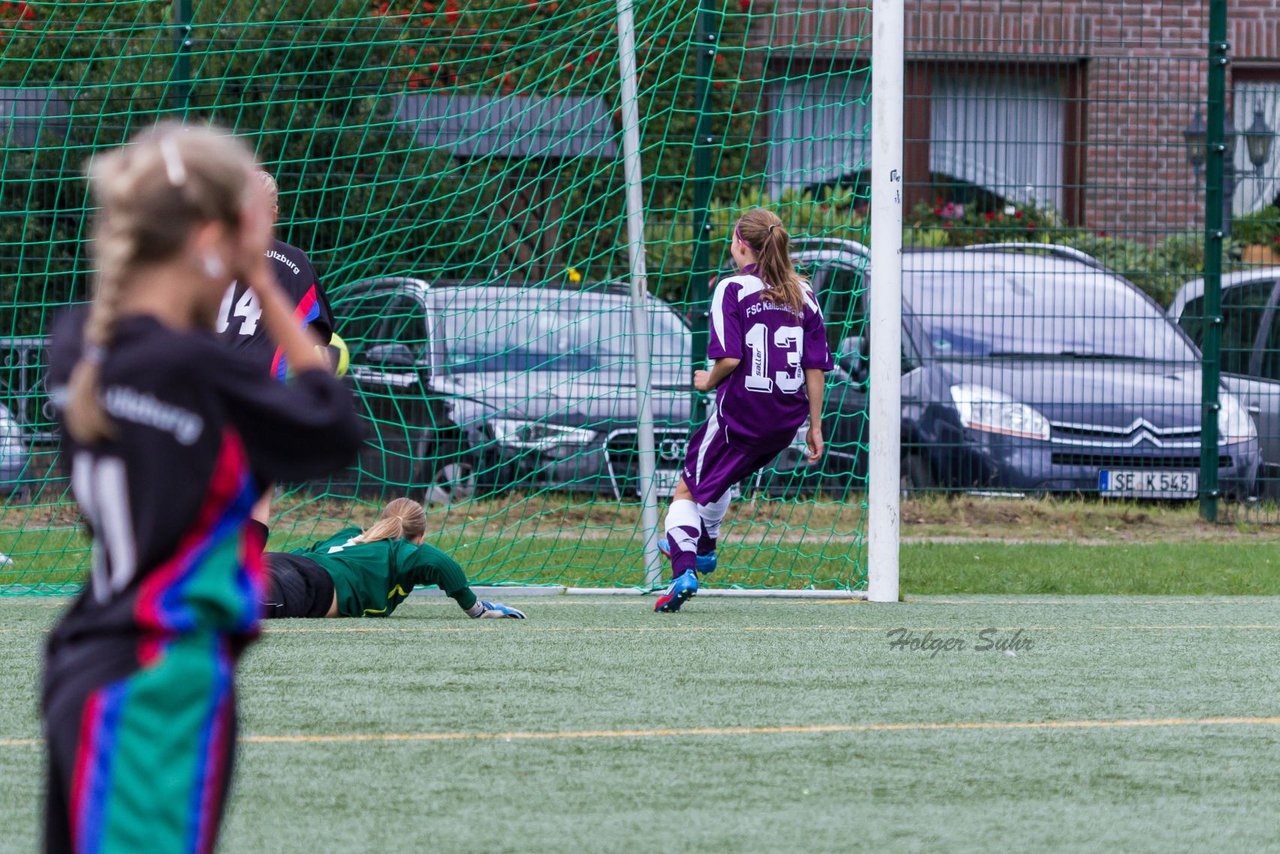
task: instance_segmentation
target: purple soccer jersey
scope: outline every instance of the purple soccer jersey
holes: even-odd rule
[[[798,315],[787,306],[774,304],[762,298],[766,285],[759,277],[746,272],[720,280],[715,289],[711,305],[709,359],[736,358],[742,361],[717,389],[715,420],[731,444],[758,449],[789,444],[809,413],[804,373],[805,369],[833,370],[834,364],[827,342],[821,311],[811,290],[805,286],[803,315]]]

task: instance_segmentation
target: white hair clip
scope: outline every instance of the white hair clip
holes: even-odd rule
[[[179,151],[176,142],[173,137],[166,137],[160,141],[160,147],[169,183],[175,187],[180,187],[184,185],[188,177]]]

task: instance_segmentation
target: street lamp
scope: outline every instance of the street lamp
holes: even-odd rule
[[[1232,203],[1239,176],[1235,164],[1235,155],[1238,136],[1244,136],[1249,159],[1254,168],[1255,177],[1261,178],[1263,168],[1270,159],[1276,132],[1267,125],[1262,108],[1255,106],[1252,123],[1243,131],[1236,131],[1233,116],[1229,112],[1224,118],[1224,134],[1225,150],[1223,201],[1223,231],[1229,237],[1231,232]],[[1208,130],[1201,110],[1197,106],[1190,124],[1183,131],[1188,160],[1199,177],[1205,168]]]
[[[1270,158],[1274,141],[1274,132],[1266,123],[1261,107],[1255,106],[1252,124],[1242,133],[1245,137],[1249,158],[1255,170],[1255,177],[1262,177],[1262,169]]]

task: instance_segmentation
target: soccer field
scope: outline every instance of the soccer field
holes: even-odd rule
[[[681,614],[656,617],[639,597],[511,599],[530,614],[527,622],[469,622],[450,601],[412,598],[389,620],[272,623],[241,669],[242,732],[235,788],[223,836],[223,851],[847,850],[853,848],[1067,850],[1260,850],[1273,844],[1280,799],[1280,706],[1274,689],[1280,640],[1280,600],[1268,598],[936,597],[890,606],[837,602],[695,599]],[[36,845],[42,759],[35,696],[40,640],[63,602],[12,598],[0,606],[0,850],[29,851]],[[965,648],[933,652],[891,647],[893,628]],[[984,628],[1006,642],[1020,629],[1016,654],[975,650]]]

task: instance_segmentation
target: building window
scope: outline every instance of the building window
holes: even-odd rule
[[[929,172],[982,188],[1008,202],[1064,209],[1063,159],[1065,122],[1061,81],[1053,78],[1000,75],[960,75],[936,73],[932,82],[930,104]]]
[[[769,148],[767,180],[768,192],[775,198],[787,191],[816,191],[826,186],[855,184],[870,164],[870,86],[869,68],[832,73],[824,73],[775,84],[772,97],[774,107]]]
[[[1240,133],[1252,125],[1256,113],[1260,113],[1267,127],[1274,131],[1280,127],[1280,79],[1250,80],[1236,80],[1233,87],[1233,119],[1237,135],[1234,158],[1237,177],[1237,183],[1233,199],[1233,215],[1238,217],[1257,212],[1280,201],[1280,171],[1277,161],[1280,152],[1273,153],[1271,161],[1263,165],[1260,174],[1251,163],[1245,137]]]
[[[1069,222],[1079,218],[1081,165],[1070,160],[1071,140],[1084,132],[1072,109],[1073,93],[1081,85],[1079,68],[1049,65],[982,65],[921,61],[908,64],[906,84],[906,173],[909,204],[942,196],[983,207],[1033,204],[1060,212]],[[767,190],[774,198],[787,191],[816,191],[827,186],[865,184],[870,156],[870,81],[867,67],[789,78],[772,89],[773,118],[769,144]]]

